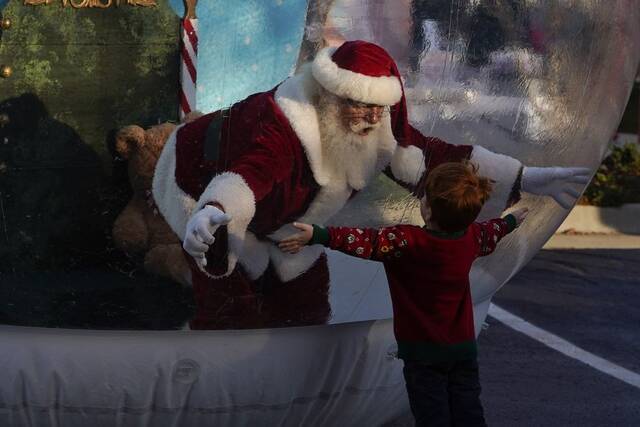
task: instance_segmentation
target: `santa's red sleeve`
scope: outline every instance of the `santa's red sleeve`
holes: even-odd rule
[[[200,138],[191,138],[187,128],[181,136],[179,127],[169,138],[158,161],[154,175],[153,192],[155,201],[166,220],[180,238],[184,238],[187,223],[192,214],[203,208],[206,204],[219,203],[232,218],[228,225],[219,227],[215,235],[216,239],[207,254],[207,266],[204,272],[214,278],[228,276],[235,267],[244,245],[247,228],[254,216],[257,203],[269,193],[275,183],[283,179],[292,168],[285,163],[290,161],[292,156],[287,150],[287,145],[274,126],[265,125],[260,127],[239,155],[220,160],[226,167],[207,181],[203,189],[200,183],[207,175],[204,171],[206,163],[201,157],[204,152]],[[200,123],[196,122],[190,125],[195,129]],[[194,149],[188,146],[193,141]]]
[[[434,137],[427,137],[408,124],[403,132],[403,138],[399,138],[398,144],[390,164],[385,173],[401,185],[422,197],[422,195],[415,191],[426,178],[429,172],[442,163],[469,160],[478,166],[478,175],[488,177],[494,180],[494,189],[492,195],[483,208],[479,218],[490,218],[499,216],[501,212],[519,200],[522,165],[516,158],[492,152],[479,145],[454,145]]]

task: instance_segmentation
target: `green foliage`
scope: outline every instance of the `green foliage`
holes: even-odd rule
[[[149,125],[164,121],[176,120],[178,104],[180,22],[166,0],[158,0],[158,7],[150,8],[131,7],[89,8],[76,9],[54,2],[47,6],[27,6],[20,0],[10,1],[0,12],[13,20],[11,29],[3,32],[0,44],[0,64],[10,65],[14,71],[12,77],[1,82],[0,101],[27,93],[34,94],[43,101],[50,115],[72,126],[85,144],[99,154],[108,169],[111,158],[104,141],[109,131],[130,124]]]
[[[630,143],[620,147],[614,147],[609,155],[603,162],[583,196],[581,203],[599,206],[619,206],[626,203],[640,203],[640,150],[637,144]]]

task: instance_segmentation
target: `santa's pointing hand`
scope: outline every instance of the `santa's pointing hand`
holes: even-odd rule
[[[538,195],[544,195],[552,197],[559,205],[566,209],[570,209],[582,192],[575,186],[587,184],[591,177],[591,171],[589,168],[577,167],[524,167],[522,174],[522,190],[526,192]]]
[[[193,257],[200,268],[204,268],[207,264],[206,257],[206,253],[215,240],[214,234],[218,227],[228,223],[232,218],[220,209],[214,206],[206,205],[205,207],[194,214],[187,223],[185,237],[183,243],[183,247],[187,253]]]

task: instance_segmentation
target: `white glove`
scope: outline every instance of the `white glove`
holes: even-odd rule
[[[524,167],[522,174],[522,190],[526,192],[538,195],[544,195],[552,197],[559,205],[566,209],[570,209],[581,194],[581,189],[576,188],[576,184],[587,184],[591,178],[591,171],[589,168],[577,167]]]
[[[214,206],[206,205],[205,207],[194,214],[189,220],[186,227],[186,233],[183,243],[183,247],[187,253],[193,257],[202,269],[207,265],[205,253],[209,250],[209,246],[213,244],[215,240],[213,235],[219,226],[226,224],[231,220],[230,216]]]

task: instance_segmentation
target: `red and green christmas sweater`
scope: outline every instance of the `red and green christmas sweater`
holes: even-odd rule
[[[509,214],[505,217],[472,224],[465,230],[455,233],[443,233],[412,225],[399,225],[380,229],[364,228],[330,227],[325,228],[314,225],[313,239],[308,244],[321,244],[349,255],[383,262],[391,293],[394,318],[394,331],[398,346],[398,357],[405,360],[419,360],[429,362],[436,362],[474,358],[477,354],[469,278],[470,269],[475,259],[492,253],[501,239],[516,227],[516,218]]]

